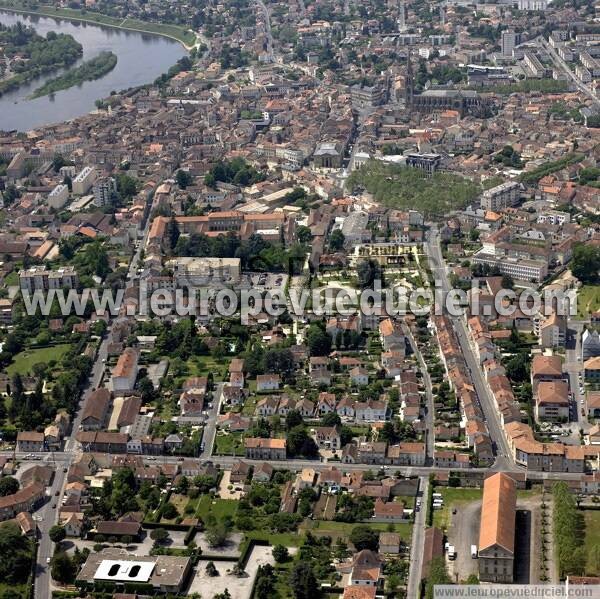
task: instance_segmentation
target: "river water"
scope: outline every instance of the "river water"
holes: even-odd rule
[[[0,99],[0,130],[15,130],[25,131],[43,125],[65,121],[85,114],[94,109],[95,100],[108,96],[112,90],[117,91],[152,82],[187,53],[178,42],[159,36],[99,26],[81,22],[12,13],[0,9],[0,24],[12,25],[19,21],[34,27],[39,34],[44,36],[50,31],[71,34],[83,47],[83,57],[77,64],[109,49],[119,57],[116,67],[102,78],[94,81],[87,81],[80,85],[55,93],[53,97],[47,96],[31,100],[26,98],[45,81],[56,76],[56,72],[41,77],[17,89],[3,95]]]

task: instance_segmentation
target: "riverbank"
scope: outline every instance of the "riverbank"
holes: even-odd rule
[[[175,25],[161,24],[146,22],[133,19],[121,19],[98,13],[91,12],[78,9],[62,8],[41,5],[34,9],[22,5],[18,0],[11,2],[0,0],[0,10],[7,10],[13,12],[83,22],[96,25],[137,32],[158,35],[179,42],[188,52],[194,47],[197,41],[196,35],[191,31]]]

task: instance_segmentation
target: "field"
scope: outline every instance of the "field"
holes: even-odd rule
[[[244,448],[241,433],[232,433],[226,434],[219,432],[215,439],[214,455],[227,455],[244,456]]]
[[[459,509],[461,504],[472,501],[481,500],[483,492],[482,489],[475,488],[471,489],[459,488],[438,488],[435,492],[441,493],[444,501],[444,505],[442,509],[434,510],[433,519],[434,526],[443,529],[449,528],[451,511],[454,508]]]
[[[198,503],[196,515],[204,521],[210,513],[218,519],[221,519],[226,516],[234,516],[237,510],[238,502],[234,500],[216,499],[213,500],[209,495],[203,495]]]
[[[584,285],[577,291],[577,309],[578,317],[583,319],[588,318],[591,313],[600,310],[600,286],[596,285]]]
[[[131,19],[122,19],[105,15],[98,13],[68,8],[60,8],[52,6],[39,6],[35,8],[31,8],[16,0],[0,0],[0,7],[12,9],[16,11],[53,17],[57,17],[125,29],[156,34],[173,39],[183,44],[186,48],[190,48],[196,41],[195,34],[185,28],[173,25],[153,23]]]
[[[600,510],[585,510],[584,514],[586,530],[585,531],[585,548],[588,561],[587,562],[586,574],[600,576],[600,555],[595,556],[593,553],[594,548],[597,553],[600,546]]]
[[[33,350],[27,350],[16,355],[13,363],[8,366],[6,370],[10,377],[17,373],[23,375],[29,372],[34,364],[39,363],[47,363],[52,360],[59,362],[62,358],[70,349],[70,344],[62,344]]]

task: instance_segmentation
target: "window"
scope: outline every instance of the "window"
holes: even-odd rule
[[[110,568],[107,575],[113,577],[116,576],[120,569],[120,565],[118,564],[113,564]]]

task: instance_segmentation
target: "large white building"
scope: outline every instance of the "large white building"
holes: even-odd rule
[[[96,170],[93,166],[87,166],[82,169],[72,181],[72,190],[75,195],[84,195],[91,189],[97,177]]]
[[[47,200],[48,206],[57,210],[63,207],[67,201],[69,197],[69,193],[68,186],[64,184],[58,184],[48,195]]]

